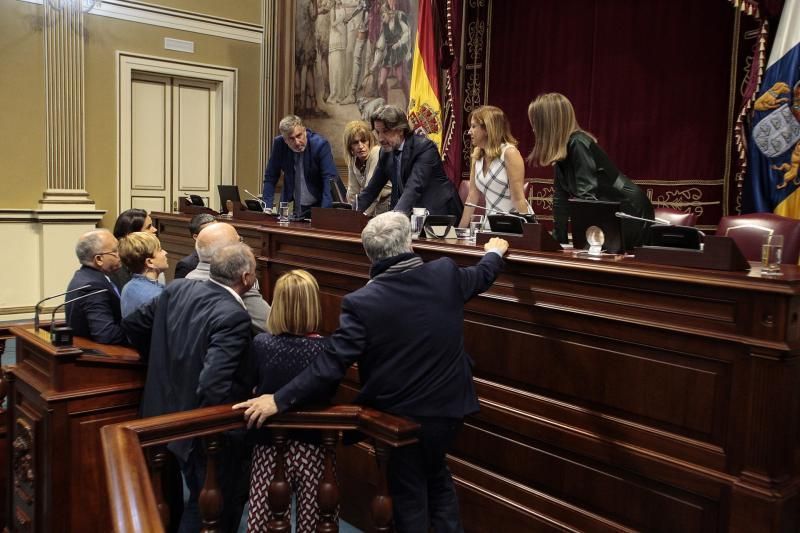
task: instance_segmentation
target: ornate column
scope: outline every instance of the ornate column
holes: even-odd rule
[[[82,210],[95,208],[85,188],[84,81],[84,17],[81,0],[63,0],[53,3],[45,0],[43,4],[44,10],[44,49],[46,125],[47,188],[44,192],[44,197],[40,202],[44,210]]]

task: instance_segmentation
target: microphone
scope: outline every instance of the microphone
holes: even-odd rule
[[[50,335],[51,343],[56,346],[67,346],[72,344],[72,328],[67,325],[58,327],[54,326],[56,313],[59,309],[67,304],[98,294],[109,291],[105,288],[104,288],[77,297],[70,300],[66,300],[54,308],[51,317],[51,326]]]
[[[34,320],[34,328],[37,333],[40,325],[40,319],[39,315],[40,311],[40,307],[43,302],[77,291],[89,288],[91,286],[87,283],[86,285],[66,291],[62,293],[48,297],[43,298],[43,299],[36,303],[35,307]]]
[[[262,212],[267,212],[267,208],[266,204],[263,200],[263,199],[251,193],[246,189],[243,189],[245,193],[251,197],[252,198],[259,202],[259,203],[262,207]]]
[[[486,207],[482,206],[469,202],[465,202],[464,205],[475,208],[486,210]]]
[[[666,221],[662,221],[658,219],[650,219],[639,217],[634,216],[623,212],[615,212],[615,215],[617,218],[634,220],[655,224],[659,224],[674,225]]]

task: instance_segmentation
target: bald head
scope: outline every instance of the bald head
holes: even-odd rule
[[[200,232],[197,237],[196,244],[196,249],[200,261],[206,263],[210,263],[220,249],[239,242],[239,236],[236,230],[232,225],[225,223],[216,223],[205,226]]]

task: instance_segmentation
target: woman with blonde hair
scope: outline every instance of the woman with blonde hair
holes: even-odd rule
[[[541,94],[529,104],[528,115],[534,136],[534,145],[527,162],[542,166],[555,166],[553,203],[554,237],[561,243],[568,243],[568,198],[592,200],[620,202],[621,211],[637,217],[653,219],[654,211],[649,199],[635,183],[619,171],[604,151],[597,145],[595,137],[580,128],[572,104],[564,95],[557,93]],[[631,248],[643,242],[647,228],[647,223],[623,219],[622,224],[625,248]]]
[[[350,203],[354,202],[358,195],[368,184],[373,175],[379,159],[380,147],[376,142],[369,125],[365,121],[355,120],[346,124],[343,135],[344,158],[348,163],[348,179],[347,198]],[[391,182],[387,181],[377,200],[366,209],[362,209],[366,215],[376,215],[388,211],[391,198]],[[361,209],[360,205],[355,207]]]
[[[505,113],[498,107],[486,105],[475,109],[470,115],[470,125],[469,132],[473,148],[471,159],[469,190],[466,203],[477,204],[483,197],[487,214],[515,211],[524,214],[533,212],[524,195],[524,164],[523,159],[517,147],[517,142],[511,133],[508,119]],[[467,227],[474,212],[474,207],[466,204],[459,226]]]
[[[162,248],[159,240],[154,233],[147,231],[140,231],[127,234],[119,240],[118,251],[120,259],[131,274],[131,280],[124,285],[121,294],[121,311],[123,318],[159,295],[165,286],[159,281],[159,276],[168,268],[167,251]]]
[[[272,307],[267,323],[268,333],[259,334],[254,338],[252,351],[257,373],[257,395],[273,394],[306,368],[328,345],[327,339],[318,334],[322,317],[318,284],[313,276],[305,270],[292,270],[282,275],[275,284]],[[323,472],[324,453],[321,447],[319,433],[312,431],[298,431],[290,433],[285,460],[285,474],[297,498],[297,532],[316,532],[319,515],[317,492]],[[266,531],[268,521],[273,518],[270,512],[267,489],[275,474],[277,451],[271,442],[269,432],[260,432],[253,451],[247,531]],[[326,396],[318,400],[328,400]]]

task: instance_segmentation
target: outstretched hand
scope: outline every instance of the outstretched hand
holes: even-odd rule
[[[484,248],[485,251],[495,250],[495,251],[499,252],[501,256],[505,254],[508,250],[509,244],[506,240],[498,237],[494,237],[485,243]]]
[[[244,413],[244,417],[247,422],[248,430],[254,426],[258,428],[262,427],[267,418],[277,413],[277,407],[274,400],[274,395],[267,394],[236,404],[232,407],[234,410],[246,408]]]

